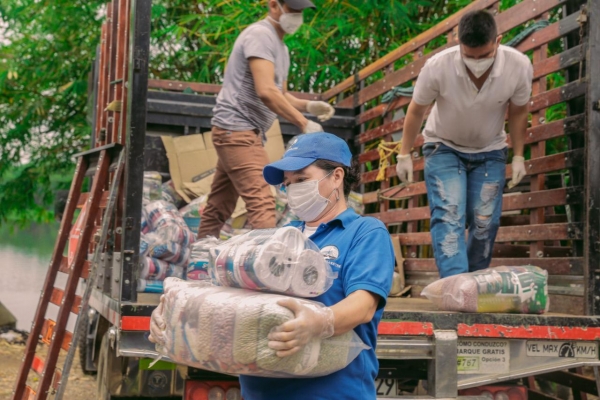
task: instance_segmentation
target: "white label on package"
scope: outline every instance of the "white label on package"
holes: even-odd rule
[[[458,339],[457,360],[458,373],[463,374],[480,374],[504,372],[509,372],[510,360],[510,352],[509,341],[505,340],[482,340]]]
[[[527,351],[527,356],[534,357],[550,357],[573,358],[598,359],[598,344],[594,342],[574,342],[552,341],[527,341],[526,345]]]

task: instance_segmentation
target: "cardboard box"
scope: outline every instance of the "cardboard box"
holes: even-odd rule
[[[176,191],[189,203],[193,198],[188,195],[183,189],[183,182],[194,182],[203,173],[216,167],[216,150],[207,148],[202,134],[193,134],[179,137],[167,136],[161,137],[168,156],[170,173]]]
[[[195,134],[183,136],[161,136],[169,162],[169,168],[175,189],[188,203],[194,198],[209,193],[212,180],[205,179],[216,166],[218,157],[212,141],[212,132],[202,134]],[[266,133],[267,140],[265,147],[270,162],[280,160],[285,151],[279,121],[275,120],[274,124]]]
[[[274,162],[280,160],[283,156],[285,149],[284,143],[280,127],[279,121],[276,119],[270,129],[266,133],[267,140],[265,144],[265,149],[268,155],[269,162]]]

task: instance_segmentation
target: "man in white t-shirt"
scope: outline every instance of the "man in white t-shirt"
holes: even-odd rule
[[[413,182],[413,165],[410,152],[430,104],[435,102],[423,131],[425,166],[424,172],[431,215],[430,229],[436,262],[441,278],[489,267],[502,209],[502,195],[505,182],[505,166],[508,152],[504,127],[505,116],[508,109],[508,125],[513,148],[511,186],[516,185],[526,174],[523,155],[525,134],[528,124],[528,104],[530,97],[533,69],[528,57],[514,49],[501,45],[493,15],[486,11],[475,11],[464,15],[459,24],[459,45],[448,49],[432,57],[421,70],[405,120],[403,139],[396,169],[401,182]],[[470,234],[465,244],[465,228]]]

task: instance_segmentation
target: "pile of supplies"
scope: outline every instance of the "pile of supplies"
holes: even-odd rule
[[[502,266],[469,273],[461,274],[437,280],[423,289],[422,294],[431,300],[439,310],[446,311],[495,313],[507,313],[540,314],[547,312],[549,307],[548,284],[548,275],[547,271],[535,266]]]
[[[165,293],[152,316],[154,323],[164,326],[159,337],[155,337],[157,351],[177,363],[222,373],[250,375],[268,377],[312,377],[326,375],[344,368],[367,347],[353,330],[345,334],[327,339],[316,339],[308,343],[301,351],[286,357],[279,357],[268,345],[268,334],[276,327],[294,318],[291,310],[276,304],[286,296],[233,288],[213,286],[208,282],[191,282],[169,277],[164,284]],[[318,311],[324,306],[314,301],[297,299]]]

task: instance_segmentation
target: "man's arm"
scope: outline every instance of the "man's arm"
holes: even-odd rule
[[[523,156],[524,150],[524,141],[528,124],[528,118],[529,112],[528,107],[528,103],[524,103],[526,105],[518,106],[509,101],[509,107],[508,124],[513,150],[513,154],[516,156]]]
[[[260,58],[250,58],[248,61],[254,79],[255,87],[258,96],[268,108],[278,115],[284,118],[300,128],[303,132],[309,122],[296,107],[295,107],[275,84],[275,68],[273,62]]]
[[[408,108],[404,123],[404,125],[400,155],[408,155],[413,147],[416,138],[420,131],[426,112],[430,105],[421,105],[413,101],[411,101]]]
[[[297,98],[288,92],[284,90],[284,95],[285,97],[292,106],[297,110],[301,112],[307,112],[307,106],[309,101],[300,99]],[[283,87],[287,87],[287,81]]]

